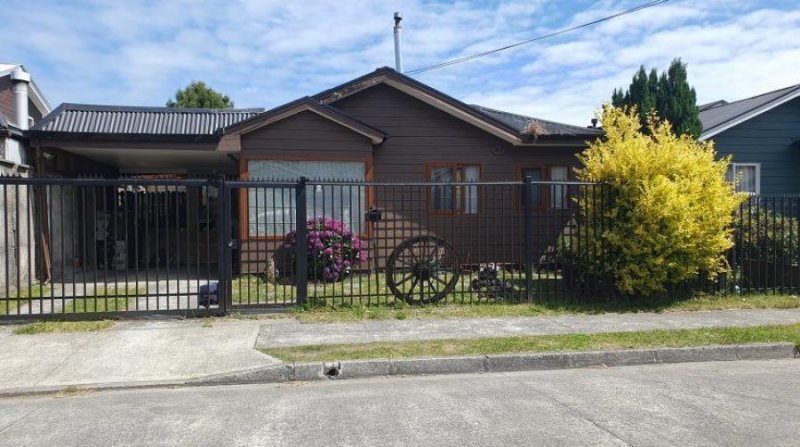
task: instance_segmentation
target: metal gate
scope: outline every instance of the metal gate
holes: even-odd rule
[[[15,319],[113,316],[123,314],[197,314],[226,312],[225,302],[217,289],[227,254],[220,241],[227,240],[224,207],[220,200],[222,180],[162,179],[78,179],[1,177],[0,183],[0,319]]]

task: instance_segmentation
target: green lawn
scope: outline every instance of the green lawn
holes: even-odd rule
[[[609,312],[662,312],[749,309],[781,309],[800,308],[800,297],[792,295],[768,294],[766,295],[707,295],[678,300],[658,299],[646,299],[604,303],[603,302],[589,303],[553,298],[538,301],[532,304],[481,303],[477,304],[440,304],[421,306],[411,306],[403,304],[369,306],[357,305],[349,306],[345,305],[314,308],[294,307],[291,315],[304,322],[340,322],[364,320],[409,319],[483,318],[504,317],[516,317],[573,314],[597,314]]]
[[[10,291],[8,298],[4,299],[0,298],[0,315],[9,315],[14,314],[19,305],[20,302],[25,303],[29,302],[31,300],[50,296],[51,292],[51,286],[48,284],[33,283],[30,287],[25,287],[15,291]]]
[[[373,275],[354,275],[338,283],[308,283],[308,303],[302,307],[293,307],[293,315],[304,322],[333,322],[372,319],[439,318],[462,318],[546,315],[576,313],[690,311],[735,309],[800,308],[800,298],[794,295],[774,294],[746,295],[701,294],[690,298],[672,298],[666,297],[641,299],[627,298],[584,300],[572,298],[562,290],[560,279],[554,274],[534,275],[533,302],[529,304],[523,294],[524,274],[506,274],[504,279],[512,285],[512,290],[497,297],[471,291],[470,282],[476,275],[462,275],[453,292],[439,303],[422,306],[411,306],[395,299],[386,285],[383,274]],[[295,286],[288,284],[267,283],[257,275],[245,275],[234,279],[232,283],[233,304],[279,304],[292,306],[296,303]]]
[[[127,310],[128,302],[134,302],[139,298],[137,296],[146,294],[146,289],[142,287],[118,285],[114,284],[104,285],[101,284],[96,287],[92,296],[73,298],[65,307],[63,312],[68,313],[106,312],[123,311]]]
[[[771,325],[746,328],[717,328],[686,330],[662,330],[590,334],[577,334],[459,339],[428,341],[388,342],[357,344],[323,345],[259,349],[265,353],[287,362],[326,361],[383,358],[409,358],[497,354],[504,353],[612,350],[661,347],[683,347],[770,342],[790,342],[800,345],[800,324],[787,325]]]
[[[60,321],[37,322],[24,325],[13,330],[14,335],[29,335],[43,333],[56,333],[79,332],[91,332],[107,330],[113,327],[114,323],[109,320],[102,320],[98,321],[78,321],[74,322]]]
[[[397,302],[387,285],[384,272],[352,275],[339,282],[334,283],[308,282],[308,298],[317,307],[351,305],[358,303],[372,305],[391,305]],[[232,298],[234,304],[294,304],[296,300],[296,289],[293,283],[284,284],[267,282],[259,275],[242,275],[232,280]],[[471,291],[470,282],[476,275],[462,274],[454,289],[443,301],[449,303],[508,302],[519,302],[525,299],[521,291],[524,283],[524,275],[507,273],[504,277],[513,287],[501,296],[491,297]],[[556,275],[542,274],[534,279],[534,297],[543,297],[555,294],[553,288],[557,281]]]

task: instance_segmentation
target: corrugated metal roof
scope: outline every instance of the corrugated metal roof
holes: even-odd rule
[[[31,131],[50,132],[141,135],[212,135],[220,129],[252,117],[264,110],[262,109],[196,109],[180,108],[116,106],[73,104],[64,103],[34,126]]]
[[[781,103],[784,99],[800,92],[800,84],[798,84],[752,97],[733,102],[702,108],[699,116],[703,127],[703,135],[711,133],[718,129],[723,128],[729,123],[739,120],[753,113],[769,110],[774,105]],[[715,104],[720,103],[720,101],[711,104]]]
[[[554,136],[552,135],[583,137],[592,137],[602,135],[603,131],[597,128],[585,127],[570,125],[507,112],[489,108],[478,105],[469,105],[474,109],[487,116],[517,130],[520,134],[529,134],[532,127],[538,125],[538,129],[537,136],[545,135]]]

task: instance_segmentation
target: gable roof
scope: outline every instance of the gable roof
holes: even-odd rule
[[[538,139],[547,140],[554,140],[560,137],[581,138],[591,138],[603,134],[593,129],[567,125],[523,116],[467,104],[388,67],[382,67],[373,72],[319,93],[312,97],[324,104],[330,104],[376,85],[383,83],[402,91],[428,104],[480,128],[504,140],[516,145],[535,144]],[[534,120],[540,122],[548,131],[532,135],[527,132],[529,124]],[[526,122],[525,126],[521,126],[522,121]]]
[[[255,115],[243,121],[232,124],[220,130],[222,137],[219,143],[219,149],[223,151],[241,151],[241,135],[291,117],[299,113],[308,111],[349,129],[371,140],[372,144],[379,144],[385,140],[387,134],[379,129],[369,125],[333,107],[323,104],[311,97],[304,97],[283,105]]]
[[[33,79],[31,79],[30,86],[30,98],[39,110],[43,116],[51,112],[51,107],[37,86]],[[0,64],[0,78],[9,75],[18,68],[26,72],[28,72],[22,64]]]
[[[793,99],[800,97],[800,84],[787,87],[748,98],[728,103],[724,101],[719,101],[701,106],[700,117],[703,129],[699,139],[704,140],[714,136],[730,128],[755,117]]]
[[[375,144],[381,143],[386,137],[386,132],[363,122],[335,108],[321,103],[312,97],[304,97],[299,99],[253,116],[243,121],[229,125],[220,131],[225,135],[239,135],[285,119],[305,111],[311,112],[347,128],[368,138]]]
[[[99,105],[63,103],[26,132],[33,137],[44,138],[79,138],[194,141],[220,140],[220,150],[235,150],[240,147],[242,134],[284,119],[304,111],[312,112],[367,137],[376,145],[387,137],[385,132],[338,109],[333,104],[342,99],[379,84],[386,84],[449,114],[467,122],[517,146],[544,144],[573,144],[604,135],[601,129],[564,124],[475,105],[468,105],[388,67],[382,67],[373,72],[310,97],[305,97],[266,111],[262,108],[250,109],[203,109]]]
[[[70,134],[99,134],[109,136],[123,136],[127,137],[160,135],[178,137],[211,136],[217,134],[219,129],[247,119],[263,111],[263,109],[211,109],[96,105],[63,103],[51,113],[33,126],[29,132],[34,135],[69,133]]]

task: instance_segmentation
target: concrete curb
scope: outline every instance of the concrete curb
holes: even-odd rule
[[[283,364],[237,371],[185,380],[84,384],[0,390],[0,398],[79,393],[97,391],[131,390],[136,389],[269,383],[302,382],[374,377],[482,373],[546,370],[691,362],[790,359],[800,357],[793,343],[777,343],[734,345],[719,345],[685,348],[670,348],[572,352],[528,353],[454,357],[403,359],[383,359]]]
[[[653,364],[718,361],[786,359],[798,357],[795,344],[788,343],[777,343],[736,345],[718,345],[683,348],[667,348],[551,353],[529,353],[455,357],[407,359],[383,359],[285,364],[253,370],[201,378],[187,382],[187,385],[216,385],[331,380],[372,377],[470,373],[480,373],[526,371]]]

